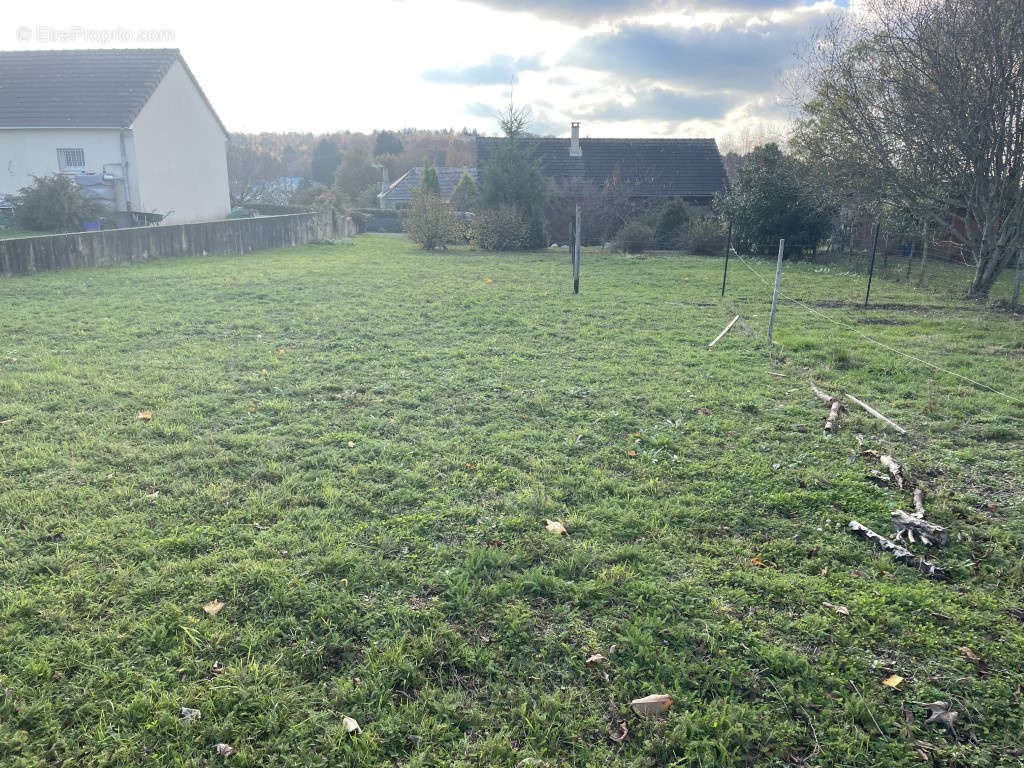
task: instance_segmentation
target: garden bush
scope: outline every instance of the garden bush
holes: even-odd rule
[[[67,176],[56,174],[51,176],[34,177],[31,185],[20,189],[15,204],[15,219],[18,226],[26,230],[39,231],[80,231],[83,227],[83,221],[99,219],[105,211],[96,201],[86,199],[75,182]]]
[[[721,220],[713,216],[703,216],[692,220],[683,235],[680,244],[684,250],[690,253],[700,255],[717,255],[722,253],[726,245],[727,232]]]
[[[511,251],[527,249],[531,244],[529,223],[516,207],[509,205],[500,205],[494,208],[482,211],[475,215],[470,228],[470,241],[477,247],[484,250]]]
[[[634,221],[626,224],[619,232],[617,238],[617,244],[620,250],[632,254],[641,253],[651,248],[655,239],[655,232],[651,227],[640,222]]]
[[[462,226],[452,209],[439,195],[421,188],[416,190],[412,205],[406,214],[404,220],[405,230],[410,238],[427,250],[445,247],[461,238]]]

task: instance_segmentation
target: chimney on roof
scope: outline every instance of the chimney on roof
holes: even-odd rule
[[[569,152],[570,157],[582,157],[582,149],[580,143],[580,138],[579,134],[580,122],[571,122],[571,136]]]

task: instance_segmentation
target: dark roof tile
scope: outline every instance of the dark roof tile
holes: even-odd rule
[[[581,139],[582,158],[569,156],[569,138],[519,138],[527,154],[537,161],[543,173],[558,183],[581,180],[601,187],[615,175],[629,194],[638,197],[709,197],[726,190],[727,180],[725,169],[714,139]],[[478,168],[483,168],[503,138],[478,137],[476,144]]]
[[[90,50],[0,51],[0,127],[98,127],[125,128],[130,126],[175,61],[180,61],[205,100],[205,96],[177,49],[99,49]]]

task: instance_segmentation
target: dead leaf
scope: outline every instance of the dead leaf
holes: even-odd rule
[[[143,421],[150,421],[153,417],[153,412],[148,410],[143,410],[138,413],[137,419]]]
[[[351,448],[355,448],[356,444],[355,445],[354,441],[348,441],[347,443],[347,447],[351,449]]]
[[[750,559],[751,564],[761,567],[768,567],[766,563],[756,556]]]
[[[345,716],[341,719],[347,733],[361,733],[362,730],[358,722],[353,718],[349,716]]]
[[[147,495],[147,498],[154,499],[158,498],[160,496],[160,492],[159,491],[155,491]]]
[[[286,353],[286,349],[282,347],[277,350],[277,355],[280,356],[284,355]]]
[[[613,742],[620,743],[624,742],[627,738],[629,733],[628,726],[625,720],[620,720],[611,724],[609,728],[609,737]]]
[[[201,712],[198,708],[180,707],[180,713],[181,719],[187,722],[196,721],[201,719]]]
[[[599,664],[607,661],[607,658],[603,655],[598,653],[592,655],[587,658],[585,664],[590,665]]]
[[[904,677],[894,674],[882,681],[882,684],[891,688],[896,689],[898,688],[900,684],[904,681]]]
[[[627,451],[627,455],[631,457],[636,457],[637,455],[637,451],[632,449]]]
[[[487,283],[493,283],[493,279],[489,277],[484,281]]]
[[[846,606],[839,604],[835,604],[825,601],[827,602],[823,602],[823,606],[832,609],[836,613],[845,616],[850,616],[850,611]]]
[[[568,532],[562,522],[550,519],[546,519],[546,531],[560,535],[568,535]]]
[[[226,603],[215,599],[204,604],[202,607],[205,613],[212,616],[217,614],[225,607]]]
[[[662,714],[667,711],[673,702],[672,698],[665,694],[653,694],[642,698],[631,700],[631,706],[636,714],[644,716],[652,716]]]
[[[215,748],[217,754],[224,757],[228,757],[234,754],[237,751],[232,747],[225,743],[216,743]]]
[[[957,711],[949,711],[949,703],[942,701],[937,701],[924,705],[929,709],[930,715],[925,721],[925,724],[938,723],[951,730],[953,725],[959,714]]]

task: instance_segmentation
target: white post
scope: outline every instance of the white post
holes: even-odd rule
[[[768,337],[769,344],[774,343],[772,342],[774,319],[777,305],[777,299],[779,291],[783,258],[785,240],[780,238],[777,265],[769,322]]]

